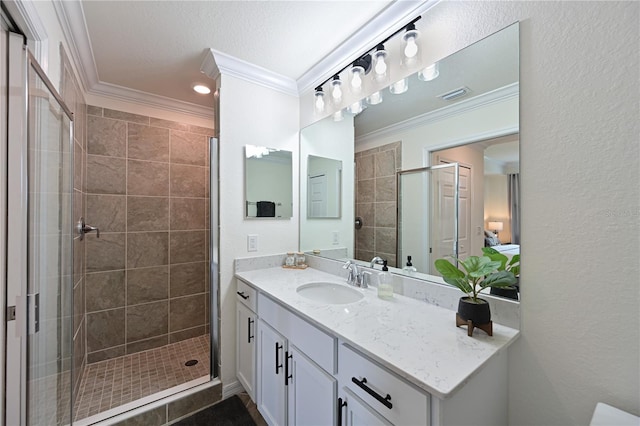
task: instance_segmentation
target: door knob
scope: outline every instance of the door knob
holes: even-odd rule
[[[99,238],[100,236],[100,231],[98,227],[91,226],[87,225],[86,224],[83,217],[82,216],[76,225],[76,230],[79,235],[79,239],[82,240],[84,239],[84,234],[95,231],[96,233],[96,237]]]

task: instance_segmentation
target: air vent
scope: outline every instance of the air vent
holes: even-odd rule
[[[468,88],[463,86],[463,87],[458,88],[451,91],[438,96],[436,96],[446,101],[450,101],[464,96],[468,94],[471,90]]]

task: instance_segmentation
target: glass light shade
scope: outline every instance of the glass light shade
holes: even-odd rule
[[[405,93],[408,89],[408,83],[406,78],[401,80],[400,80],[392,84],[389,88],[390,93],[395,94],[400,94]]]
[[[419,34],[418,30],[412,29],[414,30],[409,30],[404,34],[403,39],[405,41],[404,54],[407,59],[413,58],[417,55],[418,51],[417,39]]]
[[[350,71],[351,80],[350,84],[353,92],[357,92],[361,90],[363,84],[364,68],[361,66],[353,66]]]
[[[198,84],[193,86],[193,90],[198,93],[201,94],[208,94],[211,92],[210,88],[206,86],[201,84]]]
[[[342,99],[342,81],[339,79],[334,79],[336,80],[332,80],[331,84],[332,88],[332,96],[333,100],[335,103],[339,103]]]
[[[362,112],[364,108],[363,107],[362,101],[357,101],[349,106],[347,109],[350,113],[356,115]]]
[[[340,110],[336,112],[332,115],[333,117],[333,121],[337,122],[342,121],[344,117],[343,112],[344,111]]]
[[[425,68],[418,73],[418,78],[423,81],[429,81],[433,80],[439,76],[439,66],[437,62]]]
[[[375,75],[379,78],[384,76],[386,74],[388,67],[386,60],[388,53],[384,50],[377,50],[373,55],[373,61],[374,65],[373,67]]]
[[[383,99],[382,92],[378,91],[371,94],[371,95],[366,98],[368,104],[371,105],[376,105],[382,103]]]
[[[324,112],[325,108],[325,101],[324,99],[325,95],[323,91],[319,90],[315,92],[314,101],[314,106],[316,113],[320,113]]]

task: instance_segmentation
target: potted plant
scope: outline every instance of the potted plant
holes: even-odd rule
[[[482,250],[485,256],[489,257],[492,261],[499,261],[501,264],[498,270],[501,271],[503,270],[510,271],[516,276],[516,282],[513,286],[497,287],[492,287],[490,290],[490,294],[518,300],[519,286],[518,284],[520,267],[520,254],[515,255],[510,259],[505,255],[490,247],[483,247]]]
[[[458,288],[467,295],[460,298],[457,315],[457,325],[468,324],[468,335],[471,336],[474,327],[480,327],[492,336],[491,314],[488,302],[477,295],[484,289],[512,286],[517,282],[513,271],[504,269],[500,270],[502,263],[487,256],[471,256],[463,261],[456,259],[463,269],[459,269],[447,259],[439,259],[435,261],[435,267],[442,275],[445,282]]]

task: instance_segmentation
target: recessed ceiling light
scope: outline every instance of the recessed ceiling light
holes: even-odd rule
[[[198,84],[193,86],[193,90],[198,93],[203,94],[207,94],[211,93],[211,89],[204,85]]]

